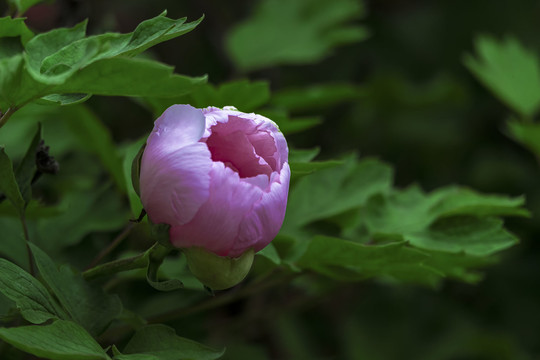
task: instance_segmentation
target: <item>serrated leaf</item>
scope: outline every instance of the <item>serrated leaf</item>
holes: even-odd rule
[[[132,339],[128,343],[124,349],[123,353],[128,354],[142,354],[150,356],[154,356],[162,360],[210,360],[217,359],[223,355],[224,350],[217,350],[188,339],[177,336],[172,328],[162,325],[149,325],[136,332]],[[122,359],[122,357],[114,357],[117,359]],[[125,358],[130,360],[133,358]]]
[[[35,261],[41,275],[60,303],[74,321],[81,325],[91,334],[95,336],[100,334],[109,324],[112,320],[119,316],[122,310],[122,305],[118,297],[105,294],[101,288],[95,287],[84,280],[81,274],[75,272],[67,266],[57,267],[53,261],[40,249],[36,245],[30,244]]]
[[[423,264],[429,256],[419,251],[407,247],[405,242],[374,246],[368,246],[341,239],[322,236],[317,236],[311,240],[306,251],[297,263],[299,267],[310,269],[339,280],[350,281],[362,280],[373,277],[387,276],[398,280],[423,282],[428,278],[430,284],[443,274]]]
[[[475,256],[487,256],[512,246],[518,242],[517,238],[503,228],[503,223],[500,219],[490,218],[482,218],[471,216],[457,216],[439,220],[423,231],[404,235],[404,238],[416,247],[431,250],[442,251],[452,253],[463,253]]]
[[[17,210],[20,216],[23,216],[24,212],[25,202],[17,184],[15,176],[13,169],[12,163],[5,151],[4,147],[0,146],[0,193],[4,194]]]
[[[279,0],[265,0],[260,2],[252,17],[237,25],[228,35],[226,39],[226,47],[232,59],[238,68],[245,70],[253,70],[281,64],[300,64],[316,62],[327,56],[334,47],[348,43],[356,42],[366,38],[368,32],[362,27],[355,24],[347,24],[352,20],[359,18],[363,13],[363,8],[360,2],[349,0],[339,0],[324,2],[313,0],[299,0],[295,1]]]
[[[476,58],[468,54],[464,58],[464,62],[471,72],[502,101],[512,109],[525,118],[530,118],[540,109],[540,64],[537,55],[522,46],[518,40],[509,36],[500,41],[488,36],[480,36],[475,39]]]
[[[18,266],[4,259],[0,258],[0,292],[10,299],[14,301],[22,316],[28,321],[34,324],[40,324],[50,319],[58,319],[59,315],[53,299],[49,293],[40,282]]]
[[[392,171],[390,167],[374,159],[366,159],[357,163],[352,157],[346,161],[343,165],[319,171],[313,175],[302,178],[291,190],[289,198],[287,214],[285,220],[284,228],[296,228],[313,221],[332,216],[362,205],[372,196],[378,193],[383,193],[389,190],[392,180]]]
[[[9,328],[0,328],[0,338],[15,347],[23,351],[45,359],[58,360],[105,360],[109,359],[105,352],[100,346],[83,328],[71,321],[58,320],[49,325],[39,326],[35,325]]]

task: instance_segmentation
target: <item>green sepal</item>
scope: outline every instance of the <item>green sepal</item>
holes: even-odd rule
[[[207,287],[213,290],[224,290],[232,287],[240,283],[247,275],[251,268],[255,254],[253,249],[250,249],[237,258],[225,257],[219,256],[200,247],[190,247],[183,250],[187,260],[188,266],[193,275]]]
[[[139,150],[137,154],[134,158],[132,163],[131,172],[131,177],[132,185],[137,195],[140,197],[140,172],[142,155],[143,155],[146,145],[146,143],[144,143]]]

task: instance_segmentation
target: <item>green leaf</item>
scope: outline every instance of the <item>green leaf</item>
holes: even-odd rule
[[[60,316],[54,303],[54,301],[49,293],[41,283],[21,268],[6,260],[0,258],[0,292],[10,299],[14,301],[22,316],[28,321],[34,324],[39,324],[51,319],[56,319]]]
[[[294,89],[288,89],[282,90],[273,94],[271,103],[276,106],[284,108],[290,111],[316,110],[324,108],[348,101],[353,101],[357,100],[364,95],[365,91],[359,87],[349,84],[324,84],[320,85]]]
[[[25,208],[31,200],[32,194],[32,187],[31,189],[32,180],[37,171],[36,158],[37,151],[42,137],[41,130],[41,124],[38,124],[38,128],[23,159],[15,171],[15,175],[20,191],[25,202]]]
[[[30,244],[35,261],[41,275],[60,303],[73,320],[85,328],[88,332],[94,336],[99,335],[109,324],[114,319],[119,316],[122,310],[122,304],[117,296],[106,295],[101,288],[95,287],[86,282],[80,274],[75,272],[67,266],[57,267],[55,263],[40,249],[36,245]]]
[[[265,110],[258,111],[262,115],[267,117],[272,120],[278,125],[281,132],[285,134],[290,134],[299,132],[304,131],[320,124],[323,120],[319,117],[305,117],[291,118],[286,112],[278,110]]]
[[[17,210],[20,216],[24,215],[25,202],[17,184],[11,161],[5,151],[4,147],[0,146],[0,193],[3,193],[9,200]]]
[[[507,126],[511,136],[517,141],[530,150],[535,156],[540,157],[540,124],[536,123],[528,123],[520,122],[516,120],[510,120],[507,124]]]
[[[500,219],[490,218],[482,218],[471,216],[457,216],[439,220],[433,224],[426,230],[419,232],[407,234],[403,237],[413,245],[420,248],[447,252],[452,253],[463,253],[475,256],[486,256],[510,247],[518,242],[517,238],[503,228],[503,223]]]
[[[12,18],[8,16],[0,18],[0,38],[9,37],[20,37],[23,45],[30,40],[34,36],[32,32],[27,27],[24,21],[24,18]]]
[[[124,354],[148,355],[149,357],[153,356],[161,360],[208,360],[217,359],[223,355],[224,350],[219,351],[185,338],[180,337],[176,335],[174,329],[163,325],[149,325],[136,332],[136,333],[123,350]],[[114,359],[124,359],[134,360],[138,358],[127,357],[123,358],[121,354]]]
[[[105,352],[95,340],[82,328],[78,325],[70,321],[58,320],[49,325],[39,326],[35,325],[9,328],[0,328],[0,338],[6,342],[21,350],[39,357],[54,360],[105,360],[109,359]]]
[[[271,243],[267,245],[267,246],[257,253],[257,256],[262,256],[268,259],[273,263],[278,266],[281,262],[281,259],[275,247],[272,243]]]
[[[289,162],[299,162],[304,163],[312,161],[320,152],[320,148],[318,147],[314,147],[316,148],[308,149],[289,149]]]
[[[374,246],[368,246],[341,239],[322,236],[317,236],[311,240],[306,251],[297,263],[300,267],[310,269],[339,280],[350,281],[361,280],[373,277],[388,277],[396,280],[433,283],[442,274],[424,264],[429,255],[407,247],[405,242]]]
[[[206,76],[193,78],[172,73],[174,68],[151,60],[123,58],[114,58],[95,61],[71,76],[70,80],[51,88],[48,93],[88,93],[97,95],[118,96],[146,96],[169,97],[181,96],[191,91],[197,86],[206,82]]]
[[[45,1],[43,0],[8,0],[8,4],[11,6],[15,7],[17,11],[17,15],[20,16],[24,14],[28,9],[36,4]]]
[[[139,197],[137,193],[134,188],[134,184],[132,182],[132,170],[134,158],[136,157],[140,150],[143,145],[146,141],[146,137],[144,137],[126,146],[122,151],[123,155],[122,167],[128,195],[132,214],[132,216],[138,216],[141,212],[143,208]]]
[[[347,24],[352,20],[359,18],[363,15],[363,7],[360,2],[352,0],[339,0],[322,2],[315,0],[299,0],[295,1],[279,0],[263,0],[259,5],[252,16],[232,29],[226,39],[226,47],[232,59],[238,68],[245,70],[254,70],[281,64],[297,64],[312,63],[320,60],[327,56],[335,46],[361,41],[367,37],[367,31],[361,26]]]
[[[36,101],[36,103],[48,105],[73,105],[85,102],[87,100],[91,97],[91,94],[82,94],[53,94],[44,96]]]
[[[440,272],[445,274],[446,277],[460,280],[468,283],[475,284],[482,280],[483,275],[475,269],[493,265],[497,259],[493,257],[476,256],[460,253],[451,253],[439,251],[427,251],[429,257],[424,263]]]
[[[502,42],[488,36],[480,36],[475,39],[476,58],[468,54],[464,58],[464,62],[471,72],[502,101],[512,109],[525,118],[531,118],[538,110],[540,106],[540,65],[537,55],[523,47],[517,39],[508,36]]]
[[[336,167],[343,164],[343,161],[334,160],[325,161],[303,162],[289,162],[291,168],[292,176],[296,177],[298,176],[307,175],[319,170]]]
[[[291,188],[284,227],[288,229],[301,226],[311,222],[332,216],[362,205],[374,194],[387,192],[390,188],[392,180],[392,171],[390,167],[375,159],[365,159],[357,162],[352,158],[346,161],[343,165],[319,171],[314,175],[305,177],[299,180],[295,187]]]

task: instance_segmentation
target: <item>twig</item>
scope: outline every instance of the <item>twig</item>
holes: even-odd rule
[[[117,235],[115,239],[111,242],[109,246],[102,250],[91,262],[86,269],[89,269],[94,267],[103,260],[103,258],[110,254],[129,234],[134,227],[138,224],[134,222],[130,222],[124,229],[121,233]]]
[[[16,112],[17,108],[15,107],[10,107],[6,112],[1,115],[0,120],[0,128],[3,127],[10,117]]]

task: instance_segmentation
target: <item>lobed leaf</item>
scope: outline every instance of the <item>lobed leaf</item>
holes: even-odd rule
[[[339,0],[324,2],[313,0],[299,0],[295,1],[279,0],[265,0],[260,2],[252,17],[239,24],[227,35],[226,46],[230,56],[238,68],[245,70],[255,70],[276,65],[313,63],[322,59],[336,46],[361,41],[367,37],[366,29],[356,24],[348,25],[350,21],[363,16],[363,7],[360,2],[351,0]]]
[[[476,58],[469,54],[464,57],[464,63],[477,78],[508,106],[525,118],[530,118],[540,109],[540,64],[537,55],[523,47],[517,39],[508,36],[504,40],[500,41],[488,36],[478,36],[475,41]]]

